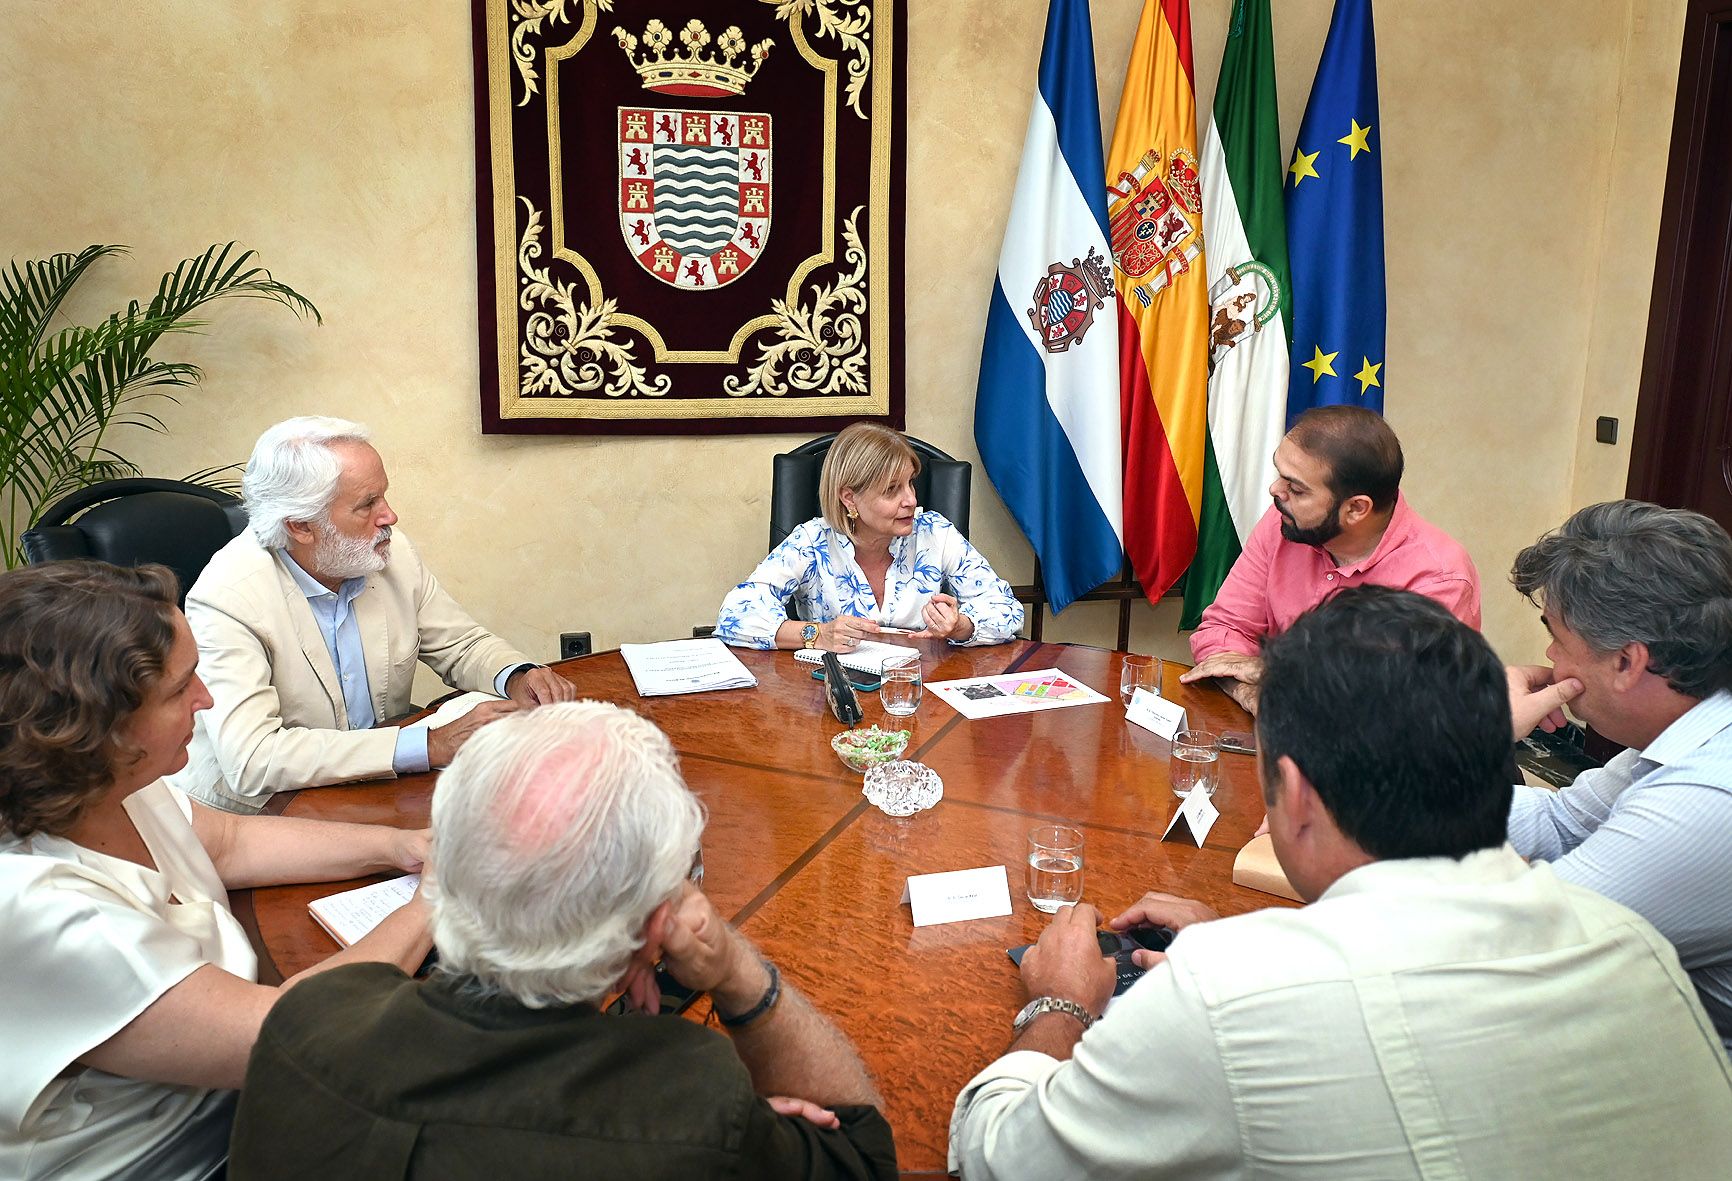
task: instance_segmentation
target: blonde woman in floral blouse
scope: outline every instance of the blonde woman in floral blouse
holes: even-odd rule
[[[966,538],[940,513],[920,510],[912,481],[919,470],[919,458],[902,434],[878,424],[857,423],[842,430],[829,451],[821,473],[819,493],[823,516],[800,524],[746,579],[727,594],[719,612],[716,635],[731,645],[760,648],[816,648],[845,653],[891,629],[962,645],[996,644],[1011,639],[1023,623],[1024,611],[1010,589]],[[788,617],[790,600],[801,618]]]

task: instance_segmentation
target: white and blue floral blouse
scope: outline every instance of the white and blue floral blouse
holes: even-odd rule
[[[854,541],[817,517],[800,525],[723,599],[715,635],[733,646],[774,649],[776,631],[789,617],[786,604],[791,597],[805,620],[823,623],[847,614],[869,619],[881,625],[919,631],[926,626],[921,610],[934,594],[947,590],[974,624],[969,646],[1001,643],[1013,637],[1024,621],[1023,607],[985,559],[945,517],[931,510],[917,513],[912,535],[890,540],[891,563],[885,578],[885,604],[877,604],[865,573],[856,562]]]

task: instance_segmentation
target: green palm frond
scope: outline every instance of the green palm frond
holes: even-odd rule
[[[177,402],[176,391],[197,386],[204,375],[195,364],[152,356],[167,334],[197,330],[207,322],[191,315],[206,304],[222,298],[258,298],[281,304],[302,318],[323,319],[312,302],[256,264],[256,254],[232,243],[215,245],[163,275],[148,305],[135,302],[93,327],[72,326],[50,333],[50,325],[67,295],[90,266],[101,259],[126,252],[124,246],[102,245],[0,268],[0,552],[8,569],[21,560],[18,537],[54,499],[93,482],[138,474],[137,466],[109,448],[105,440],[112,427],[127,427],[163,432],[166,424],[145,404],[155,397]],[[235,483],[233,464],[197,472],[189,480],[227,488]]]

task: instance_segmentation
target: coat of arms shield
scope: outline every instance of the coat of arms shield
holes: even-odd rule
[[[771,216],[771,118],[770,114],[621,107],[619,111],[619,211],[621,232],[628,249],[647,273],[676,288],[695,291],[719,289],[744,274],[763,252],[769,236]]]

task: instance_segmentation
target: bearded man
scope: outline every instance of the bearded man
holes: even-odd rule
[[[1405,463],[1399,441],[1382,416],[1358,406],[1332,405],[1313,408],[1300,416],[1273,454],[1276,477],[1269,489],[1273,505],[1258,523],[1190,641],[1195,666],[1179,678],[1186,683],[1216,676],[1224,691],[1254,714],[1263,661],[1258,654],[1261,639],[1285,631],[1299,616],[1345,586],[1372,585],[1409,590],[1439,602],[1457,618],[1477,630],[1481,623],[1480,582],[1473,562],[1459,542],[1412,511],[1399,489]]]
[[[481,627],[444,591],[402,532],[386,497],[389,480],[366,427],[340,419],[302,416],[270,427],[256,443],[242,480],[250,527],[216,554],[187,595],[185,613],[199,647],[198,673],[214,703],[197,717],[187,766],[173,778],[177,786],[210,805],[236,812],[259,811],[276,791],[421,772],[448,764],[467,738],[482,726],[516,709],[576,698],[574,686]],[[461,718],[433,730],[376,724],[407,712],[418,659],[456,689],[491,692],[504,700],[481,704]]]

